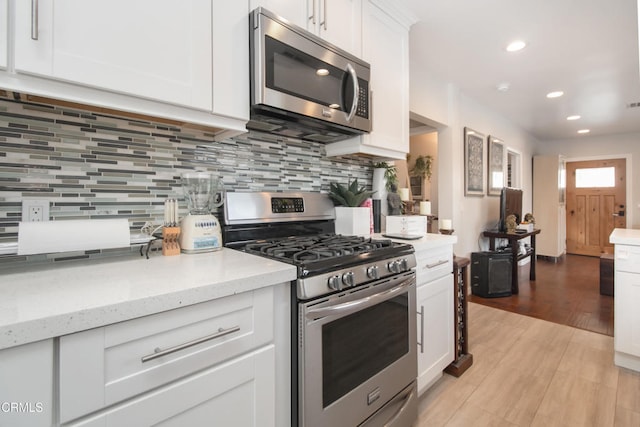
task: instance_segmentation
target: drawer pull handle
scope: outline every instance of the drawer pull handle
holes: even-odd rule
[[[38,9],[38,0],[32,0],[31,3],[31,39],[34,40],[38,40],[39,35],[38,32],[38,14],[39,16]]]
[[[431,264],[427,264],[426,267],[430,269],[448,263],[448,260],[440,260],[436,262]]]
[[[181,344],[162,350],[160,348],[156,348],[153,353],[142,357],[140,362],[144,363],[166,355],[171,354],[190,347],[212,340],[231,334],[240,330],[240,326],[235,326],[227,329],[219,328],[218,332]]]

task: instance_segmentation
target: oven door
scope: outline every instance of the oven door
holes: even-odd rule
[[[369,89],[368,85],[370,70],[368,64],[318,38],[312,34],[260,8],[252,13],[253,34],[251,36],[252,86],[251,90],[252,108],[270,107],[358,130],[362,133],[371,131],[371,122],[369,112]]]
[[[322,426],[357,426],[375,413],[410,385],[417,377],[416,334],[416,305],[415,272],[411,271],[358,288],[309,302],[299,304],[300,337],[299,342],[299,422],[303,427]]]

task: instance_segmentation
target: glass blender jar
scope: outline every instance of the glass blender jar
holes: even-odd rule
[[[211,214],[212,210],[222,205],[223,199],[222,191],[223,191],[222,183],[219,178],[208,172],[191,172],[182,174],[181,182],[189,213],[181,222],[181,228],[179,240],[182,253],[198,253],[214,251],[222,248],[221,228],[219,222],[215,216]]]

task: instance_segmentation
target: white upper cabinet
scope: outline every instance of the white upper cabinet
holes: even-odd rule
[[[0,68],[6,68],[8,60],[7,55],[8,31],[8,0],[0,0]]]
[[[15,71],[36,74],[110,90],[212,111],[212,6],[209,0],[190,0],[177,4],[170,0],[122,0],[94,1],[78,0],[52,1],[40,0],[36,11],[31,9],[33,2],[23,1],[16,2],[16,48]]]
[[[313,0],[250,0],[251,11],[252,10],[258,7],[262,7],[300,27],[307,28],[308,14],[308,7],[307,2],[311,2]]]
[[[358,57],[361,55],[362,22],[361,5],[361,0],[307,0],[308,8],[308,15],[307,28],[312,32],[318,35],[325,40],[341,48]]]
[[[355,154],[364,154],[381,158],[405,160],[409,147],[409,29],[414,20],[400,12],[391,3],[380,0],[363,0],[362,11],[362,59],[370,63],[371,67],[370,89],[371,93],[372,130],[370,134],[331,144],[325,146],[327,156],[335,156]]]
[[[278,15],[320,37],[332,44],[356,56],[361,56],[361,0],[251,0],[252,8],[261,6]]]
[[[409,30],[370,1],[366,0],[364,9],[363,36],[363,59],[371,64],[371,79],[373,124],[371,134],[363,136],[363,143],[377,147],[403,153],[409,153]]]

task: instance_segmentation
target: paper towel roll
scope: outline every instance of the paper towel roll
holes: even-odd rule
[[[20,222],[18,232],[18,255],[26,255],[48,253],[125,247],[130,245],[130,233],[128,219],[97,219],[95,220],[67,220],[36,222]]]

